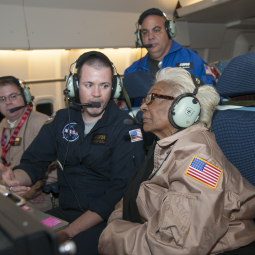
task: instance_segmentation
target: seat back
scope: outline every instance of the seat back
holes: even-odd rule
[[[217,143],[222,150],[227,159],[239,170],[243,177],[247,179],[251,183],[255,186],[255,112],[251,111],[222,110],[219,111],[217,110],[214,115],[211,130],[215,134]]]
[[[212,123],[211,131],[215,133],[217,143],[227,158],[240,172],[247,180],[255,186],[255,112],[254,101],[250,101],[248,105],[253,105],[253,107],[245,107],[225,110],[225,107],[218,106],[217,108],[220,109],[215,111]],[[239,97],[245,95],[250,95],[255,94],[255,53],[249,53],[237,57],[231,60],[217,82],[216,87],[219,94],[223,97]],[[227,106],[234,108],[238,105],[238,101],[229,101]],[[242,104],[242,101],[239,101],[239,105],[246,105],[248,104]]]
[[[248,95],[255,94],[255,52],[252,53],[250,53],[238,56],[231,60],[220,77],[216,85],[216,88],[221,97],[234,97]]]

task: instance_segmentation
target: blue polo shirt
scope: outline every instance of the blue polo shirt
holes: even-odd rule
[[[214,77],[210,71],[207,64],[203,59],[198,56],[197,52],[188,49],[182,46],[178,43],[172,39],[172,45],[170,50],[164,57],[162,61],[161,68],[170,67],[181,67],[203,80],[204,84],[213,84]],[[147,52],[146,56],[135,62],[131,66],[126,69],[124,73],[124,78],[126,74],[138,71],[144,70],[150,73],[149,67],[147,62],[149,54]],[[126,86],[134,86],[134,84],[126,84]]]

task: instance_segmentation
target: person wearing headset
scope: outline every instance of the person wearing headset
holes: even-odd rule
[[[29,92],[29,88],[25,87],[23,88],[20,80],[12,76],[5,76],[0,78],[0,111],[5,117],[0,124],[1,145],[0,156],[0,163],[1,163],[7,166],[11,169],[20,164],[20,160],[24,151],[25,151],[37,135],[45,122],[49,117],[46,115],[32,110],[32,102],[33,98]],[[42,182],[40,181],[35,184],[24,196],[27,200],[27,205],[42,211],[48,210],[52,208],[52,202],[49,194],[42,192],[42,186],[46,183],[56,182],[56,168],[54,171],[50,172],[46,179]]]
[[[109,218],[108,225],[101,235],[99,241],[99,252],[103,255],[146,254],[163,255],[172,254],[176,255],[213,254],[241,254],[250,255],[254,254],[255,242],[255,225],[253,220],[255,216],[255,187],[242,177],[240,173],[227,159],[217,144],[214,134],[209,131],[214,110],[219,100],[219,95],[213,87],[207,85],[199,86],[200,80],[192,74],[181,68],[172,68],[168,67],[158,72],[156,76],[156,82],[144,99],[142,104],[144,131],[153,132],[159,139],[155,147],[151,149],[146,159],[132,179],[125,192],[124,197],[117,205],[114,211]],[[233,253],[227,252],[235,249]]]
[[[141,131],[138,126],[127,126],[122,122],[126,119],[132,119],[129,115],[118,108],[112,99],[120,94],[120,77],[114,74],[114,66],[106,56],[99,52],[93,51],[82,54],[73,66],[77,68],[77,73],[71,72],[67,80],[67,88],[65,92],[75,105],[67,109],[59,110],[47,121],[36,138],[31,145],[25,152],[21,160],[21,164],[15,168],[13,176],[6,168],[0,168],[5,177],[4,181],[7,188],[11,188],[17,192],[21,187],[15,185],[29,186],[43,177],[45,173],[44,166],[57,158],[58,162],[59,202],[59,206],[45,213],[49,214],[69,222],[69,227],[58,232],[61,242],[72,238],[77,247],[77,254],[98,254],[98,240],[101,232],[106,226],[106,221],[117,203],[123,195],[126,186],[134,173],[145,157],[145,152]]]
[[[133,64],[124,71],[124,79],[127,74],[143,70],[149,73],[154,82],[156,72],[165,67],[181,67],[198,77],[206,84],[213,84],[214,78],[210,68],[204,60],[199,57],[197,53],[182,46],[173,39],[176,35],[176,30],[174,21],[168,20],[164,12],[156,8],[152,8],[143,12],[138,19],[138,27],[135,33],[137,38],[137,46],[146,48],[148,52],[146,56],[133,63]],[[134,99],[132,103],[134,107],[141,105],[141,99]],[[121,108],[125,108],[126,105],[124,101],[117,101]],[[128,91],[130,91],[129,87],[134,85],[126,83],[125,86]],[[136,98],[131,96],[131,99]],[[131,93],[135,95],[135,92]]]

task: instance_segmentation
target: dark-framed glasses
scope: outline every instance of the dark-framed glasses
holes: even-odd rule
[[[0,103],[5,103],[6,102],[6,98],[9,98],[10,101],[12,101],[16,100],[19,95],[20,95],[22,94],[12,93],[14,94],[10,94],[10,95],[6,97],[4,96],[0,96]]]
[[[148,105],[151,104],[154,99],[157,98],[165,99],[170,100],[174,100],[175,98],[175,97],[164,95],[154,93],[150,93],[149,95],[148,93],[146,97],[142,99],[142,104],[146,103],[144,104]]]

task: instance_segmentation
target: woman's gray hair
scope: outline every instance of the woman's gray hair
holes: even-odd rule
[[[167,67],[157,72],[156,77],[156,83],[162,81],[172,86],[170,88],[172,94],[170,95],[176,97],[181,94],[188,93],[193,93],[195,86],[189,72],[182,68],[175,68]],[[203,85],[199,87],[198,92],[196,96],[200,103],[201,107],[201,111],[199,119],[196,123],[204,123],[210,129],[214,111],[216,107],[220,100],[220,96],[212,86],[207,85]]]

